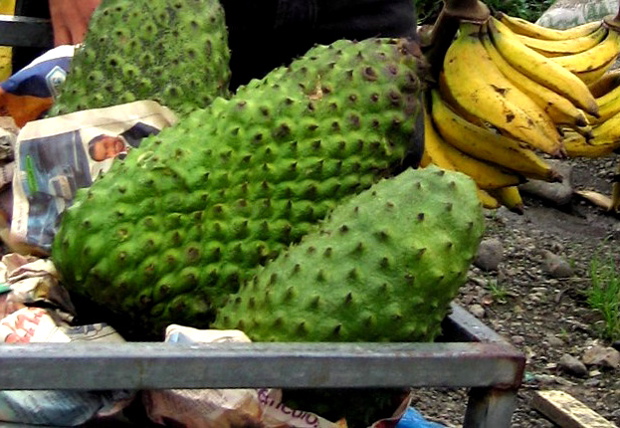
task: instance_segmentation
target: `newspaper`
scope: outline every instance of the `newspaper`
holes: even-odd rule
[[[56,230],[58,217],[71,204],[77,190],[89,186],[102,173],[108,170],[116,159],[124,157],[128,151],[138,147],[142,138],[156,134],[162,129],[176,123],[177,119],[172,111],[153,101],[138,101],[106,108],[81,111],[65,115],[28,122],[18,135],[15,152],[16,163],[12,186],[13,194],[13,212],[10,232],[13,239],[39,248],[44,252],[49,250]]]

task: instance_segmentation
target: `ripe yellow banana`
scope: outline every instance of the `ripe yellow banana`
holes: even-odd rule
[[[616,69],[607,73],[590,86],[592,93],[596,96],[596,100],[599,106],[599,116],[596,118],[587,114],[588,121],[593,125],[599,125],[607,120],[612,116],[620,112],[620,70]]]
[[[519,190],[517,186],[509,186],[500,188],[497,189],[489,190],[490,195],[496,199],[497,199],[499,203],[515,213],[522,214],[524,213],[525,205]]]
[[[568,132],[564,137],[564,147],[569,157],[577,157],[596,158],[608,156],[612,154],[617,150],[620,149],[620,139],[612,140],[607,140],[595,139],[588,141],[581,135],[575,132]]]
[[[573,103],[563,96],[531,79],[527,76],[515,69],[496,49],[487,33],[482,35],[483,44],[492,60],[507,78],[514,83],[514,85],[535,101],[551,118],[556,125],[566,125],[572,127],[585,126],[588,124],[588,120],[582,110],[576,107]]]
[[[445,91],[450,93],[444,98],[454,100],[456,111],[466,111],[468,115],[474,116],[516,139],[547,152],[561,155],[560,137],[553,125],[549,128],[549,119],[542,109],[530,98],[515,87],[513,83],[504,76],[488,55],[480,38],[481,25],[470,22],[461,22],[459,34],[447,50],[444,61]]]
[[[620,140],[620,113],[617,113],[598,125],[592,128],[593,140],[590,142],[599,141],[616,140]]]
[[[620,85],[620,69],[614,69],[606,73],[594,82],[588,85],[590,90],[594,97],[599,98],[601,97],[615,88]]]
[[[478,187],[477,190],[478,197],[483,207],[487,209],[498,209],[501,205],[497,199],[492,196],[486,191]]]
[[[468,155],[458,150],[443,140],[434,127],[430,113],[424,108],[425,134],[425,149],[421,165],[425,166],[431,163],[441,168],[464,173],[474,180],[481,189],[491,189],[519,184],[524,180],[517,175],[504,171],[498,167],[489,163],[483,162]]]
[[[608,120],[613,116],[620,113],[620,87],[619,89],[612,91],[609,96],[605,96],[604,95],[605,99],[597,99],[599,102],[599,118],[590,117],[589,120],[594,126],[599,126]]]
[[[564,30],[548,28],[528,21],[520,18],[511,16],[501,12],[497,12],[496,18],[506,25],[513,31],[518,34],[525,35],[534,38],[552,40],[566,40],[586,36],[597,30],[600,26],[600,21],[590,22]]]
[[[601,23],[599,28],[593,32],[587,35],[579,37],[563,40],[549,40],[531,37],[518,34],[516,36],[522,43],[547,57],[557,57],[561,56],[572,55],[586,51],[598,45],[607,35],[609,29]]]
[[[432,164],[444,169],[455,171],[457,170],[456,166],[449,160],[444,150],[442,150],[443,143],[435,128],[427,108],[423,108],[424,116],[424,137],[425,145],[423,154],[420,163],[421,168]]]
[[[552,61],[560,65],[574,74],[587,84],[591,84],[597,80],[607,72],[615,62],[620,52],[620,33],[613,28],[609,28],[607,35],[602,41],[592,48],[582,52],[570,55],[550,58]]]
[[[567,130],[568,129],[574,131],[580,134],[588,141],[592,139],[593,137],[593,126],[589,124],[585,126],[567,127],[561,126],[560,131],[563,135]]]
[[[515,171],[525,177],[550,181],[560,181],[562,176],[540,157],[526,144],[505,136],[500,135],[486,128],[478,126],[462,118],[443,101],[437,89],[430,90],[431,103],[430,114],[437,131],[444,141],[450,144],[459,150],[479,159],[499,165],[507,170]]]
[[[509,28],[495,18],[489,17],[489,26],[492,40],[497,49],[512,66],[533,80],[564,96],[580,108],[594,116],[598,115],[598,106],[587,85],[577,76],[554,60],[558,58],[548,58],[523,44]]]

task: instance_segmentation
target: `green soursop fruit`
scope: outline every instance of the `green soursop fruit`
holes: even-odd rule
[[[73,205],[64,213],[52,246],[52,257],[68,289],[106,307],[124,320],[115,324],[129,338],[162,333],[165,326],[172,322],[208,328],[217,307],[264,263],[293,242],[298,242],[313,226],[345,198],[404,168],[412,150],[417,157],[422,149],[412,146],[420,111],[420,96],[423,86],[417,75],[422,63],[412,41],[392,39],[371,39],[360,42],[342,40],[328,46],[318,46],[286,68],[277,69],[260,81],[253,82],[230,99],[217,98],[207,109],[195,111],[172,127],[142,141],[140,150],[132,151],[123,162],[115,162],[110,171],[88,189],[78,191]]]
[[[484,229],[483,215],[472,180],[462,174],[430,167],[418,170],[409,169],[392,178],[385,179],[336,207],[320,226],[319,230],[308,234],[258,271],[251,281],[246,282],[219,311],[213,327],[223,329],[241,329],[254,341],[353,342],[360,341],[371,342],[432,341],[440,332],[440,325],[449,310],[449,305],[466,279],[468,270],[475,255]]]
[[[228,96],[228,86],[230,79],[228,37],[223,8],[217,0],[104,0],[92,16],[83,45],[76,50],[68,75],[50,112],[52,116],[88,109],[105,107],[145,99],[154,100],[182,115],[197,108],[206,107],[216,96]]]
[[[262,268],[219,310],[214,327],[223,329],[240,328],[254,341],[321,341],[375,342],[380,341],[432,341],[440,332],[440,324],[449,311],[449,304],[465,280],[483,234],[484,222],[473,181],[463,174],[428,167],[420,170],[408,170],[393,178],[387,179],[337,206],[317,230],[303,237],[301,243],[292,246]],[[284,389],[282,398],[289,407],[318,414],[330,420],[346,419],[349,427],[367,427],[377,420],[391,416],[406,395],[402,389]]]

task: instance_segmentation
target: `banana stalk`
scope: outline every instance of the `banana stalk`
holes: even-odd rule
[[[445,55],[455,36],[458,30],[461,20],[470,20],[476,22],[484,22],[490,15],[490,11],[486,5],[478,0],[444,0],[444,5],[431,31],[430,41],[428,45],[422,47],[425,55],[430,65],[430,73],[432,78],[437,80],[443,65]]]

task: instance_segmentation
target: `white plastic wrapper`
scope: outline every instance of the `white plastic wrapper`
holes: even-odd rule
[[[42,117],[52,105],[58,93],[59,89],[64,82],[77,46],[69,45],[61,45],[47,51],[23,68],[17,71],[8,78],[0,83],[0,115],[11,117],[19,128],[23,127],[28,122]]]
[[[281,391],[276,389],[173,389],[146,391],[142,392],[144,406],[150,419],[157,423],[188,428],[226,428],[244,426],[259,426],[265,428],[338,428],[347,427],[344,423],[333,423],[311,413],[288,408],[281,404]],[[201,330],[172,324],[166,331],[166,343],[199,343],[250,342],[249,338],[242,332],[237,330]]]

